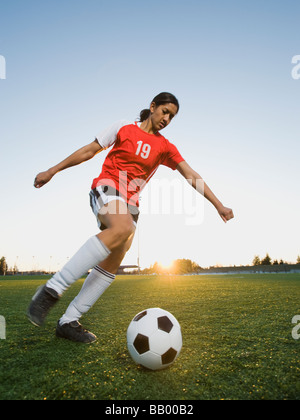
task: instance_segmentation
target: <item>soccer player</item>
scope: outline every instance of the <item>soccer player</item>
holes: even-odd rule
[[[28,309],[28,318],[36,326],[42,326],[49,311],[69,287],[91,269],[79,294],[71,303],[57,324],[56,336],[78,342],[91,343],[97,340],[95,335],[83,328],[79,321],[82,315],[88,311],[111,284],[124,257],[131,245],[139,215],[139,194],[161,164],[179,172],[194,188],[213,204],[225,223],[234,217],[232,210],[224,206],[205,183],[198,173],[191,168],[181,155],[176,147],[159,133],[168,126],[179,111],[179,103],[175,96],[169,93],[163,92],[154,98],[149,108],[140,112],[140,123],[118,122],[97,136],[95,141],[80,149],[57,165],[37,175],[34,182],[35,188],[40,188],[50,181],[55,174],[70,167],[77,165],[92,158],[101,151],[113,146],[104,162],[101,174],[93,182],[90,194],[90,203],[97,220],[101,232],[88,240],[60,271],[55,274],[34,296]]]

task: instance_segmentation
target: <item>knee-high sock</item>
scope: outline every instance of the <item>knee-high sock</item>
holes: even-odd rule
[[[59,323],[61,325],[75,321],[78,321],[82,315],[90,310],[90,309],[96,302],[100,297],[112,283],[116,277],[113,274],[109,273],[98,266],[96,266],[91,272],[86,279],[80,292],[77,296],[71,303],[68,308],[66,312],[60,320]]]
[[[93,267],[103,261],[109,256],[110,252],[98,238],[97,236],[94,236],[89,239],[69,261],[66,265],[47,282],[47,287],[54,289],[60,296],[76,281],[89,271]]]

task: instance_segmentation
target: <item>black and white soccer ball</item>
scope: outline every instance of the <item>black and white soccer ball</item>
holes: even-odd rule
[[[129,352],[135,362],[151,370],[158,370],[166,368],[175,362],[182,348],[182,335],[180,325],[174,316],[165,310],[158,308],[152,308],[141,312],[134,317],[129,326],[127,332],[127,343]]]

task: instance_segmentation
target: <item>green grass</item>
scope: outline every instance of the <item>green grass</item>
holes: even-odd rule
[[[0,278],[0,314],[6,318],[7,328],[7,340],[0,340],[1,363],[0,368],[0,399],[44,399],[155,400],[250,399],[300,399],[300,341],[292,338],[292,318],[300,313],[300,274],[278,275],[214,276],[133,276],[119,277],[101,299],[82,320],[83,325],[96,334],[100,340],[91,346],[81,345],[56,338],[54,334],[57,321],[71,300],[79,291],[82,281],[75,284],[64,296],[48,317],[45,327],[37,329],[28,322],[25,314],[29,302],[37,287],[46,281],[44,277],[32,280],[25,278]],[[176,363],[167,370],[152,372],[136,366],[130,357],[126,345],[126,330],[133,316],[140,311],[150,307],[160,307],[173,313],[181,324],[183,335],[183,349]]]

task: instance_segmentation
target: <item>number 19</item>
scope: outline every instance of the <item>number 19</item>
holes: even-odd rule
[[[151,146],[148,144],[144,144],[143,146],[143,141],[139,141],[137,142],[138,146],[136,153],[137,157],[139,154],[143,159],[147,159],[149,157],[151,150]]]

